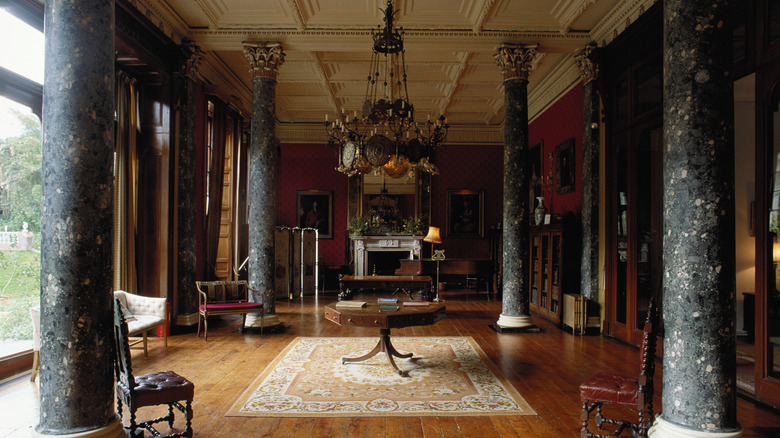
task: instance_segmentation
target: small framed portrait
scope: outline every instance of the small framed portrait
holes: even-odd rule
[[[446,229],[446,234],[450,237],[460,237],[479,238],[484,236],[484,191],[480,191],[463,189],[463,190],[447,190],[446,207],[447,216]]]
[[[573,137],[559,144],[555,149],[556,163],[556,193],[563,194],[574,191],[575,177],[575,141]]]
[[[333,192],[321,190],[309,190],[305,191],[297,191],[297,204],[298,226],[302,228],[316,228],[319,232],[319,239],[329,239],[333,238]]]

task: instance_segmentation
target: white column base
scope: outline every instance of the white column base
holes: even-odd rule
[[[709,432],[684,428],[661,419],[661,415],[657,415],[654,423],[648,432],[648,437],[655,438],[735,438],[744,436],[741,429],[733,432]]]
[[[501,327],[506,328],[517,328],[530,327],[534,326],[533,322],[530,316],[509,316],[501,314],[496,324]]]
[[[273,314],[266,314],[262,319],[262,327],[274,327],[282,324],[277,315]],[[245,327],[250,327],[261,328],[261,318],[248,313],[245,323]]]
[[[43,437],[72,438],[127,438],[128,434],[123,427],[121,422],[117,419],[107,426],[101,428],[88,431],[70,434],[46,434],[38,433],[34,428],[32,431],[32,437],[36,438]]]

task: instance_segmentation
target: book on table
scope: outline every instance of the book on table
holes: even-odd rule
[[[381,305],[382,304],[395,304],[398,302],[398,298],[390,298],[380,297],[378,298],[377,299],[377,303]]]
[[[380,305],[379,308],[380,311],[398,311],[400,307],[397,305]]]
[[[405,301],[401,304],[406,307],[427,307],[431,304],[430,303],[426,301]]]
[[[337,302],[335,307],[338,308],[359,308],[366,307],[366,302],[364,301],[360,301],[344,300],[346,301],[341,301]]]

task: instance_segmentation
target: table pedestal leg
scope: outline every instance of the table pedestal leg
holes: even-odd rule
[[[360,362],[370,358],[381,352],[385,353],[391,366],[400,375],[404,375],[404,372],[398,368],[394,360],[394,357],[405,358],[409,358],[413,356],[413,353],[401,354],[394,348],[390,340],[390,329],[380,329],[380,337],[379,341],[372,351],[362,356],[354,358],[350,358],[342,357],[342,364],[350,362]]]

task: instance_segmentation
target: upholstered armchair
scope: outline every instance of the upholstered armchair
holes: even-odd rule
[[[130,293],[123,291],[115,291],[114,296],[119,302],[126,321],[128,326],[128,335],[136,338],[130,342],[130,347],[142,342],[145,357],[148,353],[147,347],[148,331],[161,326],[163,327],[163,335],[162,339],[165,347],[167,347],[168,326],[167,322],[168,318],[166,302],[166,298],[147,297]],[[161,339],[158,337],[153,337],[153,339]],[[140,339],[137,338],[140,334]]]

